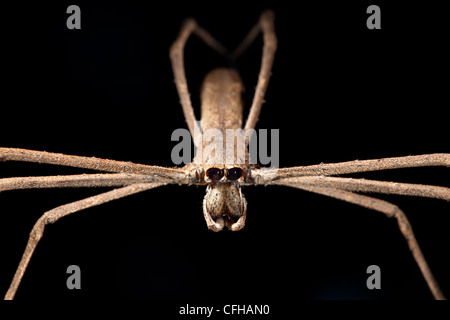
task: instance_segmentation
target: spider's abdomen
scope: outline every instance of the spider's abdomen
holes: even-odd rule
[[[217,68],[208,73],[205,78],[203,83],[201,95],[201,124],[203,132],[202,153],[198,156],[203,156],[200,162],[207,166],[223,166],[232,165],[236,163],[244,163],[245,159],[245,147],[241,144],[243,141],[243,136],[242,131],[237,130],[242,128],[243,108],[243,103],[242,99],[243,87],[242,81],[236,71],[224,68]]]
[[[242,95],[244,88],[242,81],[237,72],[231,69],[223,68],[216,68],[209,72],[204,79],[201,92],[201,118],[203,131],[213,128],[221,130],[228,129],[238,129],[242,127],[243,107]]]

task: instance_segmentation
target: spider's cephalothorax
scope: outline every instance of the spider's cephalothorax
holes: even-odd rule
[[[241,190],[240,183],[243,178],[244,171],[238,167],[224,168],[212,167],[206,170],[205,180],[208,184],[203,203],[203,211],[209,229],[215,231],[221,231],[224,226],[233,231],[237,231],[243,228],[245,224],[247,203]]]

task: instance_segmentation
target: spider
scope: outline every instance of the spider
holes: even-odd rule
[[[225,156],[218,162],[207,157],[202,157],[203,152],[198,152],[194,161],[180,168],[170,168],[103,159],[12,148],[0,148],[0,160],[42,163],[96,170],[108,173],[58,176],[5,178],[0,180],[0,191],[37,188],[93,187],[121,187],[116,189],[64,205],[46,212],[38,220],[32,229],[26,248],[5,298],[13,300],[35,249],[44,232],[45,226],[75,212],[144,191],[170,184],[206,186],[206,194],[203,201],[203,213],[209,230],[217,232],[226,228],[235,231],[241,230],[245,224],[247,213],[247,202],[241,190],[241,186],[278,185],[296,188],[338,199],[377,211],[396,219],[400,228],[431,292],[436,299],[445,299],[420,249],[408,220],[400,208],[386,201],[359,194],[368,192],[373,193],[396,194],[450,200],[450,189],[444,187],[349,178],[337,175],[404,168],[434,166],[450,166],[450,154],[433,154],[366,160],[285,168],[281,168],[273,172],[249,163],[247,149],[243,161],[229,161]],[[193,19],[186,20],[170,50],[170,54],[176,85],[185,119],[191,135],[211,129],[225,130],[242,128],[248,130],[255,128],[265,96],[277,47],[277,39],[274,29],[274,15],[272,11],[264,11],[241,45],[231,54]],[[215,69],[206,75],[202,88],[201,126],[197,123],[190,98],[184,68],[184,47],[190,35],[195,34],[207,44],[233,61],[244,51],[261,31],[264,41],[261,67],[248,118],[243,127],[242,81],[235,70],[224,68]],[[216,150],[223,147],[214,140]],[[197,147],[199,141],[193,141]],[[202,148],[209,147],[205,143]]]

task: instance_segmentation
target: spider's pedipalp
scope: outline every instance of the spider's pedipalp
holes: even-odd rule
[[[208,184],[203,203],[203,211],[209,229],[216,231],[222,230],[224,225],[229,229],[233,231],[237,231],[243,228],[245,224],[247,205],[244,195],[242,193],[239,183],[235,182],[220,182],[218,183],[212,183]]]

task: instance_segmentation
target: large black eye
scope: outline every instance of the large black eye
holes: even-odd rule
[[[233,168],[227,169],[227,171],[226,176],[228,180],[237,180],[243,175],[243,171],[241,168],[235,167]]]
[[[209,177],[212,181],[216,181],[220,180],[224,176],[224,172],[223,169],[215,168],[209,168],[206,172],[207,177]]]

